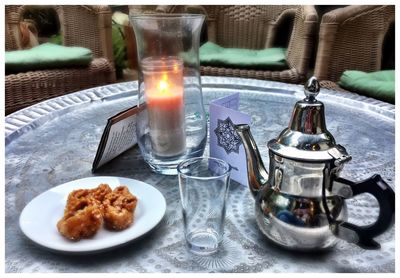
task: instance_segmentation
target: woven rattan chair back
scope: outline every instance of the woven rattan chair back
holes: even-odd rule
[[[6,74],[5,79],[5,98],[6,114],[8,114],[41,101],[83,89],[115,82],[115,70],[113,62],[111,27],[111,9],[106,6],[78,6],[67,5],[55,7],[59,17],[64,46],[79,46],[88,48],[92,50],[94,58],[88,67],[73,67],[39,70],[24,72],[16,74]],[[20,32],[20,23],[23,19],[27,6],[17,6],[14,5],[5,7],[6,33],[5,45],[7,51],[21,49]]]
[[[280,81],[292,83],[299,83],[305,80],[307,76],[309,67],[309,63],[314,47],[313,45],[318,21],[318,16],[314,6],[297,5],[221,5],[208,5],[203,6],[158,6],[157,11],[170,13],[193,12],[206,14],[207,32],[208,40],[225,47],[232,47],[254,49],[261,49],[275,46],[277,36],[290,36],[286,58],[289,69],[281,71],[259,70],[230,68],[207,66],[201,67],[201,71],[203,75],[211,75],[254,78]],[[284,34],[278,34],[279,25],[289,17],[293,18],[293,27],[290,33]]]
[[[95,57],[104,57],[111,61],[113,60],[112,44],[108,40],[111,36],[112,28],[111,30],[110,9],[106,6],[89,6],[64,5],[62,6],[57,6],[57,13],[59,14],[61,29],[64,40],[64,45],[69,46],[79,45],[91,49]],[[95,27],[92,23],[96,23]]]
[[[362,5],[358,6],[350,6],[334,10],[325,14],[322,18],[320,27],[318,48],[316,57],[315,72],[316,77],[321,80],[328,80],[332,82],[337,82],[340,78],[341,74],[346,70],[358,70],[368,72],[376,71],[381,69],[382,53],[383,44],[385,36],[390,26],[395,21],[395,6],[371,6]]]
[[[298,6],[294,5],[205,5],[201,6],[185,5],[171,5],[169,6],[158,6],[156,11],[167,13],[202,13],[207,15],[206,22],[208,27],[207,32],[208,40],[225,47],[232,47],[254,49],[260,49],[274,46],[274,42],[277,35],[276,33],[278,25],[287,17],[294,18],[295,13]],[[290,37],[290,33],[285,35]]]
[[[20,38],[19,33],[20,14],[23,10],[22,6],[12,5],[6,5],[5,8],[5,50],[8,51],[20,49],[19,44],[20,44],[19,39]]]
[[[231,5],[229,6],[204,6],[208,16],[207,20],[208,28],[208,40],[225,47],[230,47],[254,49],[260,49],[273,46],[273,41],[276,36],[275,30],[280,20],[287,16],[293,17],[297,6],[282,5],[284,6],[274,5],[267,6],[263,5]],[[290,36],[290,34],[283,34],[286,36]]]

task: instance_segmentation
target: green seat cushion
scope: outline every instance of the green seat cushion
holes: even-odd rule
[[[395,104],[395,70],[388,70],[372,72],[368,73],[360,71],[352,70],[346,70],[342,75],[338,83],[341,87],[347,90],[351,91],[370,97],[389,102]]]
[[[5,56],[5,68],[7,73],[12,73],[43,69],[58,68],[70,66],[88,66],[92,60],[92,53],[90,49],[79,47],[69,47],[48,43],[44,43],[27,50],[6,51]]]
[[[243,68],[256,69],[279,70],[288,69],[286,61],[286,48],[268,48],[259,50],[236,48],[225,48],[211,42],[207,42],[200,47],[200,63],[204,66],[213,66],[230,67]]]

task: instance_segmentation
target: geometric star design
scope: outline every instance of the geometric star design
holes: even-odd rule
[[[225,121],[218,119],[218,122],[217,127],[214,131],[217,137],[218,141],[218,146],[219,146],[225,149],[226,153],[228,154],[232,152],[239,153],[239,147],[242,143],[242,142],[239,136],[235,130],[234,125],[230,118],[229,117],[224,120]]]

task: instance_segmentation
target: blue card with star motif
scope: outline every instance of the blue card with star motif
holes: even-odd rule
[[[247,174],[246,156],[243,145],[239,136],[234,129],[234,124],[250,124],[251,120],[251,116],[239,111],[239,93],[217,99],[210,102],[210,156],[221,159],[229,163],[232,167],[231,174],[232,179],[246,186],[248,185]]]

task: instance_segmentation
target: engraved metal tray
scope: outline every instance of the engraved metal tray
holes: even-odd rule
[[[216,256],[200,257],[187,252],[185,248],[177,178],[173,176],[163,176],[152,173],[141,157],[139,149],[135,147],[116,158],[95,174],[91,174],[91,167],[107,118],[135,104],[137,100],[137,82],[127,82],[89,89],[49,100],[16,112],[5,117],[5,272],[395,272],[395,252],[394,227],[376,239],[383,247],[378,251],[368,251],[342,241],[329,251],[321,253],[299,253],[281,249],[268,242],[257,228],[253,213],[254,203],[247,188],[232,182],[228,200],[225,233],[221,251]],[[161,191],[167,200],[167,212],[159,227],[141,240],[112,252],[92,255],[83,258],[52,253],[42,249],[24,237],[18,226],[19,214],[27,203],[36,196],[52,187],[68,181],[96,175],[119,176],[141,180],[152,185]],[[325,104],[327,126],[339,144],[344,145],[353,158],[342,171],[342,177],[354,180],[360,180],[378,172],[394,189],[395,165],[395,106],[356,94],[339,92],[323,89],[317,98]],[[275,82],[236,78],[214,77],[202,77],[204,103],[207,111],[210,100],[232,93],[240,92],[240,110],[252,115],[252,131],[268,167],[267,141],[278,136],[279,132],[287,126],[295,102],[304,97],[302,86]],[[350,221],[360,225],[373,222],[378,213],[377,201],[365,194],[356,198],[347,200]]]

